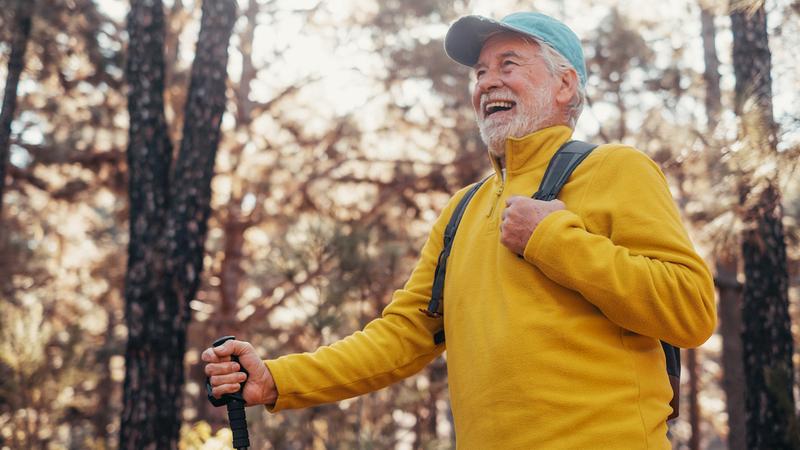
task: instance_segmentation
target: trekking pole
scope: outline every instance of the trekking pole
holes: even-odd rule
[[[245,404],[242,394],[244,383],[241,383],[241,389],[233,394],[225,394],[218,399],[212,396],[212,388],[208,377],[206,383],[207,393],[209,401],[216,407],[226,405],[227,409],[230,427],[233,435],[233,447],[237,450],[247,450],[250,446],[249,437],[244,406]],[[234,340],[235,336],[226,336],[215,340],[211,346],[216,347],[221,345],[228,340]],[[231,361],[239,363],[239,358],[235,355],[231,355]],[[247,371],[240,365],[241,371],[247,374]]]

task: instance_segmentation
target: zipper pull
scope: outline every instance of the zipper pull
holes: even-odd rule
[[[492,217],[493,214],[496,208],[500,198],[504,190],[504,186],[505,182],[498,187],[498,188],[495,193],[496,197],[486,217]]]

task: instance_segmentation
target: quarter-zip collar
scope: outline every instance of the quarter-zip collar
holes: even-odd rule
[[[491,161],[499,180],[504,180],[506,176],[511,176],[532,170],[548,163],[558,149],[572,137],[572,129],[563,125],[557,125],[536,131],[520,138],[507,138],[505,145],[505,168],[499,159],[490,155]],[[503,171],[504,167],[506,171],[504,175]]]

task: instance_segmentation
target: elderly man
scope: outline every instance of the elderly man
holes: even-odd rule
[[[557,200],[548,202],[531,199],[553,154],[569,139],[583,104],[586,69],[579,39],[562,23],[542,14],[523,12],[496,21],[478,16],[465,16],[451,26],[444,44],[450,58],[473,68],[475,81],[472,101],[481,135],[488,147],[495,174],[474,193],[461,222],[449,259],[444,297],[447,312],[443,317],[421,313],[428,303],[446,224],[467,188],[457,193],[436,221],[407,284],[396,292],[381,316],[359,332],[313,353],[290,355],[263,362],[247,342],[231,341],[202,353],[215,396],[237,391],[246,377],[228,357],[235,353],[249,373],[243,391],[248,404],[266,404],[273,411],[331,402],[373,391],[414,374],[446,350],[450,392],[458,449],[522,449],[669,448],[666,422],[671,394],[660,340],[684,347],[701,345],[715,326],[714,289],[709,271],[690,243],[660,169],[641,152],[620,144],[601,145],[576,169]],[[447,343],[435,343],[432,336],[444,327]]]

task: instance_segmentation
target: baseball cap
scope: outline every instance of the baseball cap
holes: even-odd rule
[[[580,40],[576,34],[563,23],[549,16],[534,12],[518,12],[507,16],[499,21],[478,15],[470,15],[462,17],[452,24],[445,37],[445,51],[449,57],[460,64],[472,67],[477,63],[483,44],[489,35],[498,31],[511,31],[535,38],[548,44],[569,61],[575,69],[582,85],[586,85],[586,67]]]

